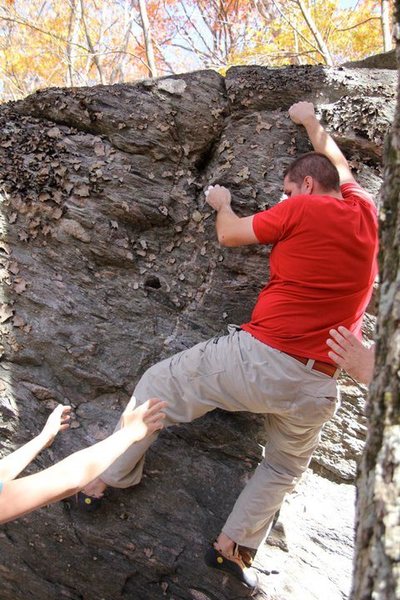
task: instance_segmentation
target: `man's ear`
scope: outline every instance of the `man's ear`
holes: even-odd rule
[[[312,176],[306,176],[303,181],[303,186],[305,190],[305,193],[310,194],[312,194],[315,186],[315,182]]]

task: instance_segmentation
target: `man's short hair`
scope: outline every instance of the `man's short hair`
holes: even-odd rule
[[[284,176],[287,176],[290,181],[299,185],[303,183],[305,176],[311,176],[316,180],[325,191],[336,190],[337,192],[340,188],[340,177],[337,169],[333,164],[324,154],[317,152],[309,152],[297,158],[289,165],[285,171]]]

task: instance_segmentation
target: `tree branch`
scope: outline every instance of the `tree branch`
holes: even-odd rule
[[[304,0],[292,0],[299,8],[316,42],[319,49],[321,55],[324,59],[327,65],[332,66],[334,63],[332,57],[328,48],[321,34],[318,29],[314,20],[307,6],[305,5]]]
[[[61,36],[45,30],[31,23],[19,19],[15,17],[6,17],[0,14],[0,19],[7,22],[16,23],[34,30],[66,44],[68,44],[68,40]],[[88,52],[88,48],[78,43],[72,43],[71,41],[71,45],[75,46],[87,52]]]
[[[316,51],[319,52],[318,48],[311,42],[307,39],[297,27],[297,25],[293,25],[293,24],[286,16],[282,11],[280,7],[277,3],[276,0],[272,0],[272,2],[282,18],[288,23],[290,27],[296,31],[300,38],[304,41]],[[266,0],[264,0],[265,4]]]
[[[89,49],[91,55],[98,71],[101,84],[104,84],[104,78],[102,69],[96,50],[95,50],[91,40],[87,25],[84,4],[84,0],[79,0],[81,8],[82,17],[82,21],[84,26],[85,34]]]
[[[350,26],[346,28],[336,28],[333,30],[340,32],[347,31],[358,27],[372,20],[380,20],[380,17],[371,17],[367,19],[352,26]]]

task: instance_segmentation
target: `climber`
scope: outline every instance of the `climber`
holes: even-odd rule
[[[257,587],[256,571],[250,568],[256,550],[268,534],[275,514],[285,497],[308,466],[319,439],[322,427],[334,414],[338,405],[337,383],[338,367],[328,354],[326,342],[330,330],[343,325],[359,338],[364,311],[370,298],[376,274],[377,236],[376,210],[371,197],[355,181],[346,158],[318,121],[311,102],[298,102],[290,108],[289,115],[294,122],[305,127],[315,151],[299,157],[289,165],[284,178],[284,189],[287,199],[264,211],[241,219],[232,209],[230,190],[218,185],[210,186],[206,192],[206,201],[216,212],[216,232],[220,244],[233,247],[250,244],[273,244],[270,259],[270,280],[259,295],[249,323],[228,328],[228,334],[206,341],[156,364],[144,373],[133,392],[139,405],[151,394],[167,400],[165,425],[191,421],[216,408],[232,411],[248,411],[264,414],[268,441],[262,461],[240,495],[220,534],[207,551],[205,560],[210,567],[232,574],[252,589]],[[107,486],[124,488],[138,484],[142,476],[145,451],[156,436],[152,435],[133,445],[98,478],[83,490],[82,497],[99,501]]]
[[[132,404],[128,404],[122,416],[121,429],[102,441],[90,447],[75,453],[56,464],[38,473],[17,479],[15,479],[26,466],[38,455],[41,450],[50,446],[59,431],[68,429],[71,407],[59,404],[50,415],[42,431],[29,442],[11,454],[0,460],[0,524],[19,517],[40,507],[72,495],[100,474],[132,444],[161,429],[163,425],[165,403],[157,399],[151,399],[132,411]]]

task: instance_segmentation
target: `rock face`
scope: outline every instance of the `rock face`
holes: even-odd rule
[[[247,321],[260,287],[268,278],[268,248],[221,249],[215,240],[214,219],[202,193],[207,184],[220,183],[232,189],[235,209],[243,216],[273,205],[281,196],[283,170],[295,156],[310,149],[305,132],[291,123],[286,112],[290,104],[301,99],[311,100],[357,170],[359,181],[378,197],[381,181],[382,141],[394,114],[395,72],[301,67],[281,69],[242,67],[229,70],[225,78],[210,70],[142,83],[62,90],[52,88],[0,109],[0,154],[2,189],[0,271],[3,293],[0,308],[2,339],[0,370],[0,449],[4,455],[39,431],[54,402],[71,402],[77,415],[72,428],[36,461],[40,468],[110,433],[140,374],[155,361],[226,330],[226,324]],[[262,418],[246,414],[230,415],[218,411],[194,423],[163,432],[147,456],[144,481],[135,489],[110,492],[100,513],[91,516],[78,514],[69,501],[52,506],[0,528],[1,600],[162,599],[215,600],[248,597],[241,585],[211,572],[201,563],[205,545],[216,535],[260,456],[264,439]],[[258,555],[256,564],[266,585],[257,597],[281,600],[320,598],[322,588],[327,600],[346,598],[350,586],[353,522],[354,478],[365,435],[364,392],[349,379],[342,379],[343,404],[336,418],[328,425],[311,466],[299,488],[285,502],[277,529]],[[370,335],[375,321],[372,302],[365,330]]]
[[[344,63],[342,66],[349,68],[365,68],[386,69],[397,70],[398,67],[396,57],[396,52],[394,49],[389,51],[382,53],[369,56],[361,60]]]

